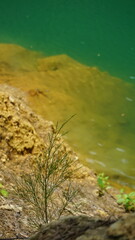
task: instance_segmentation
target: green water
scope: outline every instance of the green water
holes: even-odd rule
[[[134,66],[135,62],[135,1],[133,0],[74,0],[28,0],[27,2],[24,0],[0,0],[0,42],[16,43],[25,47],[43,51],[49,55],[53,55],[63,53],[67,54],[79,61],[89,65],[99,66],[103,70],[110,72],[113,75],[118,76],[128,81],[128,80],[135,81],[135,70]]]
[[[119,77],[129,82],[135,83],[135,4],[134,0],[54,0],[11,0],[0,0],[0,43],[15,43],[33,50],[40,51],[47,55],[67,54],[80,62],[92,66],[98,66],[101,70],[109,72],[111,75]],[[96,164],[99,169],[111,168],[107,171],[113,171],[118,175],[131,179],[131,184],[135,186],[134,182],[135,178],[135,133],[134,122],[135,116],[134,91],[126,94],[128,104],[124,106],[125,102],[123,102],[123,109],[128,116],[128,120],[118,119],[119,127],[115,123],[116,115],[110,119],[99,118],[100,110],[96,120],[92,117],[88,115],[89,106],[87,97],[84,110],[84,114],[86,113],[87,119],[82,120],[82,123],[76,129],[76,138],[74,133],[74,141],[81,141],[77,143],[79,147],[83,146],[84,153],[87,154],[86,160],[87,164]],[[109,115],[105,105],[103,111],[105,116]],[[111,162],[116,161],[110,166],[105,164],[109,160]],[[104,148],[103,146],[109,137],[108,143]],[[87,155],[93,156],[93,162]],[[117,131],[117,136],[112,134]],[[91,128],[91,134],[88,132]],[[120,90],[117,94],[121,94]],[[115,100],[115,94],[113,90],[114,96]],[[81,144],[83,137],[83,144]],[[85,113],[85,108],[87,109]]]

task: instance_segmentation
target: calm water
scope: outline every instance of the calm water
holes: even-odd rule
[[[129,82],[135,83],[135,0],[128,0],[81,0],[29,0],[27,1],[9,0],[0,1],[0,42],[18,44],[27,48],[43,52],[47,55],[67,54],[82,63],[92,66],[98,66],[101,70],[109,72],[111,75],[119,77]],[[121,123],[121,127],[111,128],[111,136],[108,142],[108,146],[102,150],[105,139],[102,139],[103,133],[103,127],[101,119],[95,121],[101,124],[93,124],[93,130],[94,140],[92,146],[89,133],[90,121],[84,121],[85,127],[76,129],[76,135],[83,136],[85,139],[83,152],[87,154],[86,162],[92,164],[96,164],[98,168],[104,169],[108,160],[116,159],[117,163],[117,167],[113,163],[110,171],[114,171],[116,175],[127,176],[131,179],[132,185],[134,185],[135,177],[135,143],[135,128],[132,126],[135,118],[134,100],[135,101],[133,93],[130,93],[126,96],[129,103],[129,110],[127,105],[126,111],[129,116],[131,121],[125,123]],[[113,130],[118,132],[119,139],[117,145],[113,134]],[[88,155],[93,156],[93,162]],[[87,113],[89,108],[86,103]],[[95,132],[100,128],[97,135]],[[81,143],[78,144],[81,149]],[[90,148],[85,146],[91,146]]]
[[[25,1],[12,0],[0,0],[0,42],[16,43],[26,47],[42,51],[49,55],[65,53],[71,56],[79,61],[89,65],[95,65],[106,71],[108,71],[113,75],[118,76],[128,81],[128,80],[135,81],[135,70],[134,66],[135,62],[135,0],[101,0],[28,0],[26,5]]]

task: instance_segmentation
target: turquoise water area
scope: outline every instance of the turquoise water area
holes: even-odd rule
[[[128,0],[81,0],[30,0],[26,1],[10,0],[0,1],[0,43],[14,43],[30,49],[43,52],[46,56],[61,54],[66,54],[84,64],[91,66],[97,66],[101,70],[109,72],[113,76],[119,77],[128,82],[135,83],[135,7],[135,0]],[[101,137],[107,138],[103,129],[104,122],[97,120],[98,124],[93,125],[93,129],[90,129],[91,123],[84,121],[87,125],[80,129],[75,130],[77,135],[80,130],[80,135],[85,138],[85,147],[84,152],[93,156],[94,163],[104,171],[104,166],[108,160],[116,162],[117,167],[110,170],[117,173],[116,175],[123,174],[130,179],[132,187],[135,187],[135,128],[132,126],[135,118],[135,112],[134,95],[129,92],[126,97],[130,107],[125,109],[129,121],[125,122],[120,122],[121,127],[119,129],[114,127],[114,131],[118,131],[118,142],[112,149],[112,143],[115,142],[112,133],[112,125],[108,126],[111,130],[111,137],[108,141],[108,145],[104,151],[100,151],[103,147],[104,138]],[[93,130],[99,127],[99,132],[94,139],[99,138],[99,141],[91,143],[89,131],[94,134],[97,130]],[[91,158],[85,160],[93,165]],[[89,105],[86,99],[86,107],[88,112]],[[113,118],[109,122],[115,122]],[[104,113],[107,114],[106,108]],[[97,147],[98,149],[98,157],[97,154]],[[92,147],[87,148],[88,145]]]

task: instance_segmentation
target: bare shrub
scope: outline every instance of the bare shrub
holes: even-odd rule
[[[56,130],[48,135],[48,145],[46,149],[39,155],[35,158],[34,163],[33,170],[32,168],[31,174],[25,174],[17,181],[16,186],[16,191],[21,198],[25,200],[27,204],[31,206],[34,215],[32,221],[36,225],[40,225],[51,221],[60,217],[65,211],[67,206],[71,203],[78,192],[78,190],[73,184],[73,177],[74,173],[77,169],[75,166],[76,162],[75,158],[68,153],[63,147],[61,140],[60,133],[62,129],[67,122],[67,120],[60,128],[56,125]]]

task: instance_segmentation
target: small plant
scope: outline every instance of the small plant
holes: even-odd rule
[[[104,173],[99,173],[101,174],[98,174],[97,178],[97,182],[100,189],[99,191],[99,195],[101,196],[105,193],[103,192],[110,188],[109,182],[108,181],[109,177],[107,175],[106,177]]]
[[[135,192],[131,192],[128,194],[124,193],[124,189],[122,189],[121,188],[120,193],[121,194],[117,195],[117,203],[122,204],[125,208],[126,211],[134,211],[135,209]]]
[[[34,166],[32,170],[31,174],[24,174],[21,179],[17,181],[16,193],[18,193],[20,197],[26,201],[26,203],[32,207],[33,214],[32,224],[38,226],[42,224],[47,223],[51,221],[60,217],[66,209],[66,208],[72,201],[78,192],[78,188],[75,188],[73,184],[73,179],[74,171],[76,171],[75,166],[75,159],[69,155],[67,151],[63,145],[59,134],[61,130],[67,122],[67,120],[59,129],[58,124],[55,130],[48,135],[48,142],[47,140],[48,145],[46,149],[34,160]]]
[[[0,195],[4,196],[5,197],[9,196],[8,195],[8,191],[5,189],[4,188],[2,184],[0,182]]]

